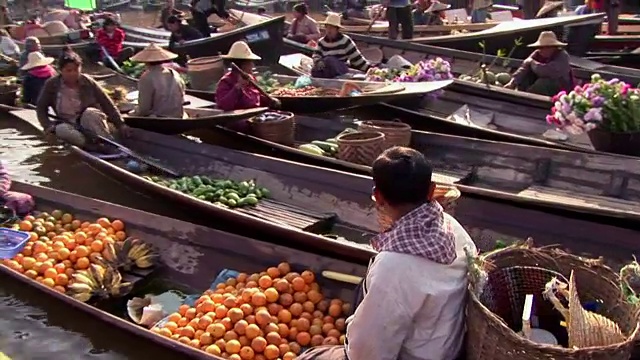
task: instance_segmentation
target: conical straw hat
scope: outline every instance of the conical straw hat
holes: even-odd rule
[[[555,10],[557,10],[563,6],[565,4],[561,1],[546,1],[535,16],[537,18],[541,17]]]
[[[339,28],[342,28],[341,21],[341,15],[337,13],[329,13],[326,18],[325,21],[321,22],[321,24],[335,26]]]
[[[556,36],[554,32],[550,31],[541,32],[537,41],[527,46],[530,47],[538,48],[543,47],[563,47],[567,45],[567,44],[559,41]]]
[[[179,56],[177,54],[161,48],[157,43],[152,43],[145,48],[145,49],[130,58],[132,61],[145,63],[158,62],[169,61],[177,58]]]
[[[228,54],[220,56],[222,57],[220,58],[227,59],[252,60],[261,60],[261,57],[253,53],[247,43],[243,41],[236,41],[231,47]]]
[[[42,66],[49,65],[55,60],[51,57],[45,57],[41,52],[37,51],[36,52],[32,52],[28,54],[28,60],[25,65],[20,68],[23,70],[29,70],[38,67]]]
[[[447,10],[447,9],[451,8],[451,5],[449,4],[445,4],[438,1],[434,2],[432,2],[430,6],[425,11],[425,13],[431,13],[431,12]]]

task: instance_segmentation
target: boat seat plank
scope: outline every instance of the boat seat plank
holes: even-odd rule
[[[331,226],[337,217],[335,214],[326,214],[318,213],[308,210],[272,200],[263,200],[253,207],[239,208],[235,210],[258,218],[285,226],[301,230],[314,232],[314,230]]]
[[[545,201],[551,201],[572,206],[582,206],[594,209],[616,209],[624,212],[635,213],[638,211],[638,205],[636,201],[632,201],[604,196],[589,194],[582,194],[578,197],[576,197],[575,191],[570,190],[556,189],[543,186],[535,185],[529,187],[518,193],[518,196]]]
[[[471,177],[472,171],[466,170],[468,171],[462,170],[438,170],[433,172],[432,177],[432,181],[438,183],[451,185],[462,182],[467,179]]]

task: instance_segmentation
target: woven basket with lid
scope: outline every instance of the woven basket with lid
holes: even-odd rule
[[[343,133],[337,137],[338,149],[338,159],[366,166],[371,166],[374,160],[383,152],[385,135],[380,132],[359,132]]]
[[[407,124],[396,121],[389,121],[371,120],[361,122],[358,127],[358,131],[380,132],[384,134],[385,136],[384,150],[396,146],[406,147],[410,145],[411,139],[411,127]]]
[[[567,359],[616,360],[629,359],[638,333],[637,307],[622,301],[619,284],[611,280],[616,278],[614,272],[599,260],[593,260],[575,256],[553,248],[533,248],[531,244],[512,246],[491,252],[473,261],[470,271],[469,299],[467,313],[467,360],[530,360],[549,359],[560,360]],[[568,278],[573,270],[583,304],[590,303],[601,303],[596,312],[617,323],[624,336],[624,341],[612,345],[573,349],[560,346],[546,345],[532,342],[517,334],[520,329],[506,316],[497,316],[500,310],[486,300],[487,294],[483,294],[492,272],[517,266],[524,267],[528,266],[542,268],[559,273]]]
[[[211,84],[217,84],[219,80],[223,77],[225,70],[223,60],[218,55],[213,57],[203,57],[189,60],[187,65],[191,88],[204,91],[211,90]]]
[[[294,144],[295,130],[295,115],[290,112],[284,112],[278,111],[278,113],[286,115],[283,119],[262,122],[250,120],[251,127],[253,135],[266,140],[281,144],[290,146]]]

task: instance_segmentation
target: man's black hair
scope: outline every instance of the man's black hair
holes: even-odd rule
[[[174,15],[171,15],[167,18],[166,22],[168,23],[175,24],[180,24],[182,22],[180,18],[178,16]]]
[[[383,152],[374,162],[372,166],[373,180],[376,188],[388,203],[393,206],[404,205],[418,205],[426,202],[431,187],[432,167],[423,154],[413,149],[404,147],[393,147]]]

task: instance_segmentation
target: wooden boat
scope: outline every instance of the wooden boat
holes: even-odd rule
[[[123,10],[128,9],[130,6],[131,0],[114,0],[110,1],[102,1],[101,4],[101,10],[104,11],[111,12]]]
[[[222,359],[153,332],[129,320],[126,316],[125,300],[134,297],[144,297],[151,288],[162,291],[179,289],[184,294],[200,294],[209,288],[212,280],[225,268],[251,273],[261,271],[286,260],[295,269],[309,269],[315,272],[322,285],[321,291],[329,298],[338,297],[350,302],[353,298],[355,284],[338,281],[332,281],[322,276],[323,270],[358,276],[364,276],[369,259],[373,252],[366,249],[353,253],[350,260],[333,257],[265,242],[185,222],[47,188],[13,181],[12,187],[16,191],[30,193],[36,201],[38,210],[50,212],[55,209],[63,209],[83,219],[95,220],[100,217],[124,220],[128,233],[153,246],[160,255],[160,267],[145,280],[128,274],[124,276],[125,280],[141,281],[126,298],[113,301],[109,304],[96,304],[96,306],[78,301],[5,266],[0,266],[3,282],[12,285],[20,285],[36,291],[39,296],[57,304],[70,316],[88,315],[120,332],[134,338],[142,348],[161,353],[166,357],[196,359],[201,360]],[[327,240],[326,247],[330,254],[335,247],[345,247],[343,243]],[[146,285],[152,282],[157,286]]]
[[[424,44],[433,45],[460,50],[475,52],[481,50],[478,43],[484,41],[485,45],[485,51],[490,54],[496,54],[499,49],[508,49],[512,47],[516,39],[520,38],[525,45],[536,41],[541,31],[558,29],[567,26],[577,26],[602,23],[605,14],[590,14],[588,15],[574,15],[551,18],[535,19],[506,22],[502,22],[491,28],[477,32],[451,35],[416,38],[409,41]],[[525,47],[520,47],[515,50],[512,56],[516,58],[526,58],[531,51]]]
[[[353,96],[345,95],[297,96],[273,96],[281,101],[280,109],[297,113],[314,113],[359,107],[375,104],[380,102],[412,100],[428,93],[442,89],[451,84],[452,80],[437,81],[426,83],[403,83],[385,84],[378,82],[358,81],[312,78],[312,85],[325,89],[333,89],[337,92],[347,83],[354,84],[362,90],[361,94]],[[275,75],[273,77],[282,85],[295,83],[297,76]],[[188,89],[187,94],[203,98],[210,98],[214,95],[210,92]]]
[[[207,38],[188,41],[182,44],[176,45],[175,51],[182,55],[187,55],[191,58],[219,55],[221,53],[226,53],[234,42],[241,40],[247,41],[250,44],[252,51],[262,57],[262,64],[273,64],[277,62],[282,46],[282,42],[284,22],[284,17],[280,16],[261,23],[243,27],[223,33],[216,33]],[[156,37],[147,37],[134,42],[129,41],[125,41],[124,46],[132,47],[137,50],[141,50],[151,42],[156,42],[165,47],[168,46],[169,40],[161,41]]]

